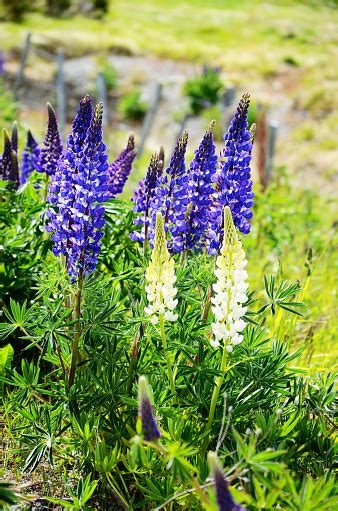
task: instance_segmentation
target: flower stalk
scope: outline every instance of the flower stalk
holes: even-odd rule
[[[83,288],[83,283],[84,277],[83,270],[80,270],[79,273],[76,293],[75,296],[75,307],[74,311],[75,329],[74,340],[72,348],[71,363],[68,378],[68,387],[70,388],[74,382],[74,378],[77,366],[78,356],[79,343],[81,335],[81,304]]]
[[[170,355],[167,344],[164,323],[164,318],[163,314],[159,314],[159,322],[161,334],[161,339],[165,355],[168,374],[168,378],[169,380],[171,393],[173,396],[174,403],[176,404],[177,401],[174,377],[172,369],[172,364]]]
[[[209,343],[215,348],[219,347],[221,342],[223,343],[222,356],[219,375],[216,379],[211,402],[207,425],[207,430],[209,431],[213,422],[216,408],[217,401],[226,372],[227,354],[233,350],[233,347],[241,343],[243,339],[242,333],[247,323],[242,319],[247,309],[243,305],[247,300],[246,292],[248,287],[246,281],[247,273],[244,269],[247,263],[243,249],[237,235],[230,209],[227,205],[224,209],[224,231],[222,247],[219,255],[216,260],[216,267],[215,274],[217,281],[213,286],[214,295],[211,299],[213,313],[216,321],[212,324],[213,338]],[[208,438],[207,437],[203,445],[204,453],[208,443]]]
[[[148,305],[144,310],[150,317],[150,321],[155,325],[159,323],[162,343],[165,355],[171,391],[176,402],[176,395],[173,372],[171,365],[171,358],[168,349],[166,338],[164,323],[165,320],[173,322],[177,320],[178,315],[173,312],[178,302],[175,298],[177,290],[174,286],[176,279],[174,271],[174,261],[170,258],[166,243],[164,227],[164,221],[161,213],[157,213],[154,246],[152,253],[150,262],[146,272],[146,276],[147,284],[146,289],[148,301]]]

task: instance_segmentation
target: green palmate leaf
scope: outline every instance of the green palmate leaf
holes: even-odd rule
[[[5,323],[1,323],[0,326],[0,339],[3,340],[4,340],[16,330],[17,326],[15,325]]]
[[[286,281],[281,281],[275,290],[275,277],[271,276],[269,280],[264,274],[264,282],[265,290],[270,302],[261,307],[257,312],[257,314],[261,314],[269,308],[271,309],[271,314],[274,315],[276,311],[276,307],[279,307],[297,315],[302,315],[297,309],[305,306],[302,302],[297,302],[289,299],[294,297],[298,294],[301,289],[298,281],[289,285]]]

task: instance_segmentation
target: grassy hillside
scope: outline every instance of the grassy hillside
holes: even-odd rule
[[[222,66],[226,79],[238,85],[239,90],[248,90],[256,100],[280,112],[288,106],[292,112],[287,121],[290,136],[285,132],[281,141],[279,162],[287,163],[292,172],[301,173],[301,180],[306,179],[310,172],[317,186],[316,175],[323,175],[331,182],[337,173],[337,141],[334,131],[338,121],[337,107],[338,65],[338,12],[334,2],[261,1],[193,0],[184,2],[179,0],[113,0],[107,16],[101,20],[83,16],[78,16],[61,19],[48,18],[38,13],[31,13],[22,24],[0,23],[0,49],[19,48],[26,32],[31,30],[33,45],[54,51],[58,47],[63,48],[67,56],[71,56],[103,51],[153,54],[157,56]]]

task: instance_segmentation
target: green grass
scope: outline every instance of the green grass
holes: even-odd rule
[[[37,13],[29,15],[23,24],[1,23],[0,45],[3,49],[19,46],[24,34],[28,30],[34,34],[33,41],[42,42],[41,36],[63,48],[70,55],[122,47],[137,52],[145,52],[176,59],[215,62],[221,64],[231,73],[240,72],[243,79],[268,70],[277,69],[281,63],[291,58],[301,67],[311,70],[319,56],[324,70],[328,72],[334,62],[333,57],[338,53],[333,43],[337,41],[337,11],[320,2],[307,3],[279,1],[275,2],[245,1],[235,2],[192,0],[185,2],[177,0],[114,0],[108,15],[102,21],[81,16],[67,19],[48,18]]]

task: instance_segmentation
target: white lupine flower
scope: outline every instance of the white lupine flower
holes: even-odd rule
[[[146,314],[150,316],[150,320],[153,324],[157,324],[159,314],[163,315],[166,320],[173,322],[177,320],[178,315],[172,312],[176,308],[178,301],[175,297],[178,290],[174,286],[176,279],[174,271],[174,262],[170,257],[166,244],[163,217],[159,212],[156,218],[156,224],[154,248],[152,252],[151,260],[146,271],[146,276],[147,284],[145,288],[147,295],[148,305],[144,310]]]
[[[248,275],[245,267],[247,263],[244,251],[237,235],[230,210],[227,206],[224,209],[224,237],[220,255],[216,258],[216,264],[215,275],[217,280],[213,287],[214,295],[211,299],[212,305],[212,310],[216,321],[212,324],[213,338],[210,342],[213,347],[218,347],[222,340],[226,345],[227,351],[231,352],[234,346],[240,344],[243,339],[242,333],[246,325],[245,321],[242,319],[246,312],[246,307],[242,306],[247,300],[247,294],[248,284],[246,281]]]

